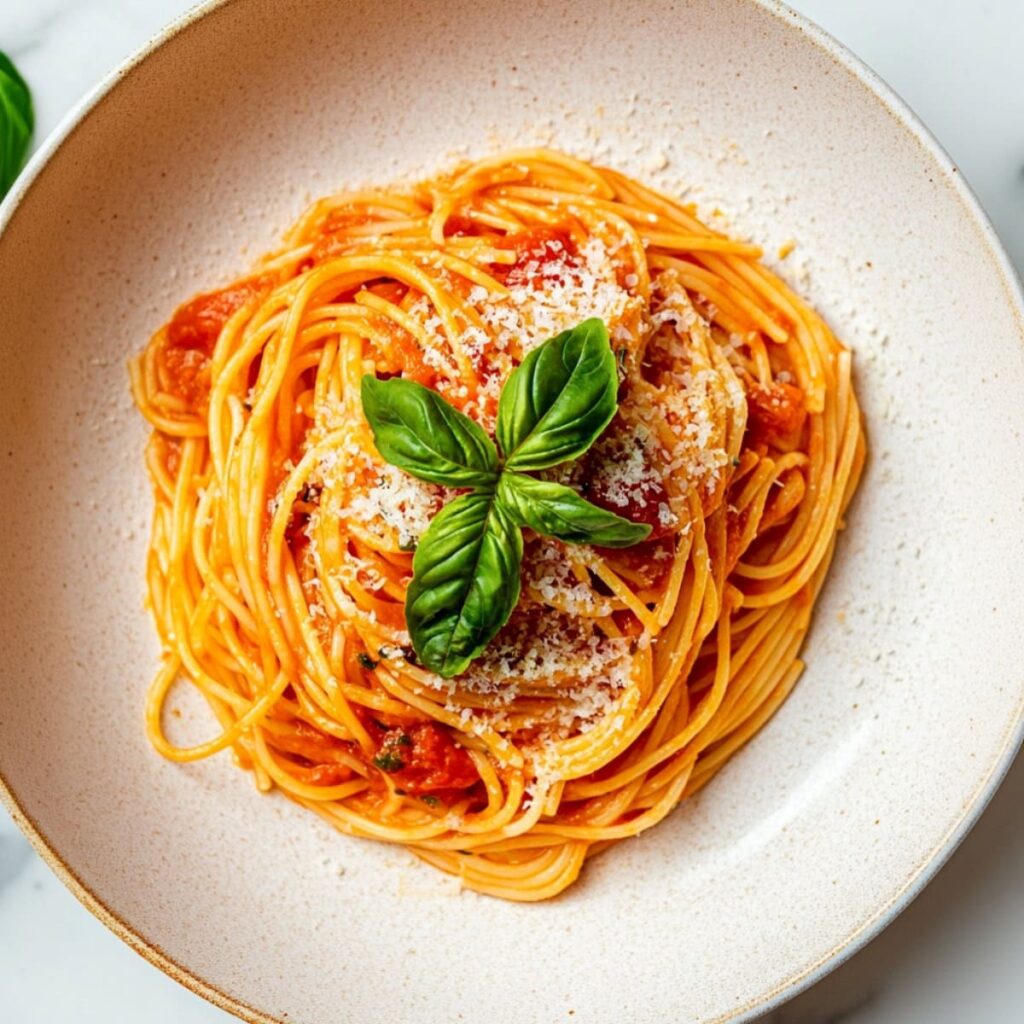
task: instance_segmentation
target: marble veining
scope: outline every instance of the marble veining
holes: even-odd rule
[[[810,990],[763,1018],[766,1024],[942,1024],[964,1021],[1001,1022],[1018,1019],[1024,996],[1024,881],[1018,867],[1024,860],[1024,764],[1018,762],[982,820],[944,870],[911,907],[873,943]],[[1024,268],[1024,65],[1019,58],[1019,44],[1024,35],[1024,5],[1015,0],[988,0],[981,20],[972,0],[944,0],[924,10],[913,0],[868,0],[855,6],[835,0],[801,0],[792,4],[849,45],[895,87],[940,138],[980,196],[1018,269]],[[0,989],[4,1019],[38,1022],[129,1022],[200,1024],[233,1019],[172,982],[132,952],[82,909],[36,856],[8,816],[0,810]],[[0,5],[0,48],[14,58],[32,86],[37,108],[37,144],[102,75],[190,4],[181,0],[10,0]]]

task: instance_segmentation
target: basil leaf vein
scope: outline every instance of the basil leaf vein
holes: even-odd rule
[[[0,199],[10,188],[22,167],[34,127],[34,115],[31,95],[27,85],[8,56],[0,51]]]
[[[493,487],[497,479],[498,457],[494,444],[479,425],[447,403],[442,396],[418,383],[401,378],[380,380],[369,374],[362,378],[361,395],[364,413],[373,431],[376,448],[386,461],[421,479],[451,487]]]
[[[588,544],[606,547],[626,547],[644,540],[651,532],[650,525],[633,522],[590,503],[567,486],[507,471],[501,477],[498,488],[498,499],[518,525],[529,527],[538,533],[576,544]]]
[[[519,599],[522,534],[493,493],[472,493],[452,500],[436,515],[421,538],[413,562],[413,577],[406,592],[406,623],[415,649],[423,665],[446,678],[462,673],[507,621]]]
[[[601,320],[592,318],[554,337],[529,353],[518,368],[510,375],[500,396],[496,434],[509,470],[536,470],[546,468],[581,456],[605,429],[616,412],[618,382],[615,359],[609,344],[607,329]]]

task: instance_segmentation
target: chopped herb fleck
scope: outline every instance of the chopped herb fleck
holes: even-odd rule
[[[437,797],[430,794],[420,796],[420,800],[427,805],[431,807],[436,807],[440,806],[440,801]]]
[[[366,652],[359,652],[357,655],[357,661],[365,670],[372,670],[376,668],[379,663],[373,659]]]
[[[740,458],[734,455],[731,461],[733,466],[735,467],[740,465]]]
[[[410,736],[406,733],[401,733],[394,742],[404,746],[412,746],[412,740]]]
[[[399,771],[404,767],[404,763],[401,759],[391,752],[387,750],[383,750],[373,758],[373,764],[385,773],[394,773]]]

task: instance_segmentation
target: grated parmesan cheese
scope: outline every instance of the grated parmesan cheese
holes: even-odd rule
[[[422,481],[389,464],[381,463],[377,469],[376,482],[364,492],[350,496],[347,505],[333,510],[338,517],[355,521],[379,533],[381,525],[396,535],[400,547],[411,547],[425,531],[430,521],[443,504],[450,492],[444,487]]]
[[[598,317],[611,326],[623,319],[631,296],[618,282],[613,261],[605,242],[595,233],[581,248],[577,255],[569,254],[558,241],[548,241],[548,249],[559,255],[558,259],[537,259],[526,262],[523,275],[531,282],[539,277],[541,284],[526,283],[510,286],[508,297],[480,295],[474,288],[469,297],[484,322],[493,330],[495,344],[502,348],[520,347],[524,355],[542,342],[588,318]]]

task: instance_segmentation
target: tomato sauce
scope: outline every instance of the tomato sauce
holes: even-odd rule
[[[434,793],[449,790],[466,790],[480,780],[475,764],[467,751],[456,743],[448,729],[432,721],[387,727],[375,720],[370,720],[366,725],[377,746],[377,753],[373,760],[374,765],[392,778],[397,788],[415,795]]]
[[[527,285],[535,290],[558,278],[553,278],[547,264],[573,262],[578,252],[567,228],[535,227],[507,235],[496,243],[496,247],[514,250],[516,258],[512,265],[493,265],[492,275],[510,287]]]
[[[626,609],[613,611],[612,617],[616,625],[625,637],[634,638],[638,637],[643,633],[644,629],[643,625],[634,613]]]
[[[168,344],[173,348],[199,350],[211,355],[220,332],[229,317],[250,300],[262,294],[268,289],[269,283],[261,276],[231,285],[219,291],[201,294],[177,309],[168,327]]]
[[[370,734],[376,752],[371,763],[376,768],[393,779],[396,788],[412,795],[443,793],[450,798],[457,798],[480,781],[476,766],[467,751],[456,743],[449,730],[433,721],[404,724],[388,724],[364,708],[356,707],[356,713]],[[340,756],[343,752],[362,758],[364,754],[356,744],[327,735],[299,720],[293,732],[274,734],[273,747],[302,759],[289,765],[289,769],[295,777],[314,785],[334,785],[352,778],[355,774]]]
[[[643,490],[632,490],[627,497],[625,505],[615,505],[603,491],[599,480],[596,480],[586,494],[588,500],[633,522],[647,525],[652,528],[647,540],[654,540],[669,536],[677,530],[678,525],[673,519],[668,523],[662,522],[662,509],[669,504],[668,492],[661,478],[653,475],[645,479]]]
[[[748,412],[748,429],[750,444],[755,445],[762,444],[779,448],[790,448],[797,443],[807,415],[801,388],[776,380],[766,387],[755,383],[747,392]]]
[[[445,237],[469,236],[478,234],[476,224],[468,217],[461,214],[453,214],[447,218],[444,229]]]
[[[437,370],[426,362],[425,353],[418,340],[402,328],[396,325],[388,328],[397,368],[405,378],[436,390],[438,378]]]
[[[584,457],[581,493],[587,500],[600,507],[632,521],[650,526],[651,530],[648,541],[672,535],[680,527],[672,516],[667,523],[662,521],[663,509],[669,506],[669,494],[662,478],[654,466],[648,465],[640,480],[627,485],[615,480],[614,474],[600,472],[601,465],[614,459],[627,457],[614,445],[616,437],[628,435],[629,428],[620,415],[616,415],[609,427],[603,440]]]
[[[378,599],[374,604],[374,609],[378,622],[390,628],[402,630],[406,629],[406,621],[403,603],[388,599]]]
[[[261,276],[237,283],[219,291],[200,294],[177,309],[167,327],[165,343],[159,356],[168,391],[183,400],[193,410],[200,410],[207,400],[210,386],[210,358],[221,330],[230,317],[245,304],[266,292],[272,283]]]
[[[340,759],[339,755],[344,751],[353,752],[354,745],[325,734],[304,722],[297,721],[294,733],[275,734],[272,741],[275,748],[301,757],[307,764],[293,763],[289,765],[291,773],[302,781],[315,785],[335,785],[351,779],[354,773],[351,767]]]

